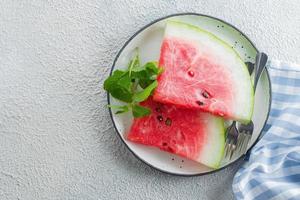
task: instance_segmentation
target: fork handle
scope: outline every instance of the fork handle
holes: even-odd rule
[[[256,87],[259,79],[266,65],[267,59],[268,61],[268,57],[265,53],[261,52],[258,52],[256,56],[256,59],[254,68],[255,72],[254,83],[254,92],[256,89]]]

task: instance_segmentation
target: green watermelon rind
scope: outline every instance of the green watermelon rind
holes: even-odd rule
[[[213,167],[216,169],[218,169],[220,166],[220,164],[222,160],[224,155],[225,145],[225,133],[224,120],[222,119],[223,120],[219,120],[218,124],[221,131],[222,129],[221,135],[222,133],[222,138],[221,136],[222,140],[219,142],[221,143],[220,146],[221,151],[220,152],[219,162],[214,165]]]
[[[215,134],[215,137],[218,138],[218,141],[216,145],[212,145],[212,151],[215,152],[213,161],[208,163],[202,163],[212,168],[217,169],[220,167],[221,162],[223,158],[225,145],[225,133],[224,120],[222,119],[224,118],[211,116],[212,117],[211,122],[214,127],[213,133],[209,133],[211,134]],[[216,150],[215,148],[217,145],[218,149]],[[211,158],[211,153],[210,156]]]
[[[246,118],[248,119],[239,120],[240,122],[245,123],[249,123],[251,120],[253,114],[254,106],[254,91],[252,83],[251,78],[249,74],[248,69],[246,65],[241,58],[237,52],[227,43],[210,32],[207,31],[197,26],[178,21],[170,20],[169,21],[168,19],[167,24],[172,24],[175,26],[181,27],[185,27],[189,29],[193,30],[197,32],[204,33],[213,40],[214,40],[220,44],[235,55],[242,65],[243,66],[242,71],[243,69],[244,73],[249,75],[249,76],[244,76],[249,78],[248,82],[249,81],[252,87],[251,88],[250,100],[251,104],[250,107],[250,111]]]

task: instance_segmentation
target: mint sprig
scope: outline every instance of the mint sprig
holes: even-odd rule
[[[110,108],[117,110],[115,114],[119,114],[127,112],[131,110],[134,117],[143,117],[151,114],[151,110],[138,104],[141,102],[147,100],[157,86],[158,85],[157,78],[162,72],[164,68],[158,67],[158,62],[149,62],[141,66],[141,63],[137,51],[135,55],[131,60],[128,65],[128,70],[115,70],[112,75],[107,78],[104,83],[104,89],[109,93],[115,98],[128,104],[120,106],[109,105]]]

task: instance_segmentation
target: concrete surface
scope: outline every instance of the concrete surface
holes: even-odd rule
[[[164,174],[154,170],[137,160],[124,146],[116,135],[106,109],[106,95],[102,88],[103,81],[107,76],[114,57],[125,41],[138,29],[156,18],[178,12],[197,12],[212,15],[223,19],[235,25],[245,32],[256,44],[273,58],[296,62],[300,62],[300,5],[298,0],[280,1],[262,0],[230,1],[198,1],[178,0],[160,1],[156,0],[142,1],[127,0],[123,1],[61,0],[1,0],[0,5],[0,180],[0,199],[88,199],[126,199],[130,200],[147,199],[214,199],[233,199],[231,188],[232,177],[240,164],[234,165],[221,172],[201,177],[184,178]]]

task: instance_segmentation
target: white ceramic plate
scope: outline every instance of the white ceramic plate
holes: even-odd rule
[[[229,24],[219,19],[208,16],[192,13],[184,13],[168,16],[157,20],[149,24],[140,30],[130,38],[119,52],[113,64],[112,71],[118,69],[125,69],[130,59],[135,48],[138,47],[140,56],[142,63],[159,59],[160,49],[164,31],[165,24],[167,20],[174,20],[186,22],[200,27],[216,35],[234,48],[245,62],[254,62],[257,50],[253,44],[241,31]],[[116,130],[122,140],[135,156],[149,165],[161,171],[173,174],[190,176],[193,175],[200,175],[216,171],[198,163],[160,150],[156,148],[142,145],[127,141],[125,137],[130,127],[133,118],[130,113],[116,115],[110,110],[111,117]],[[271,92],[269,75],[265,70],[261,77],[256,90],[254,112],[252,120],[254,124],[254,133],[248,146],[248,150],[256,142],[266,122],[270,107]],[[236,155],[230,160],[222,160],[221,169],[238,160],[243,155]],[[121,103],[108,95],[108,103],[114,105],[118,105]]]

